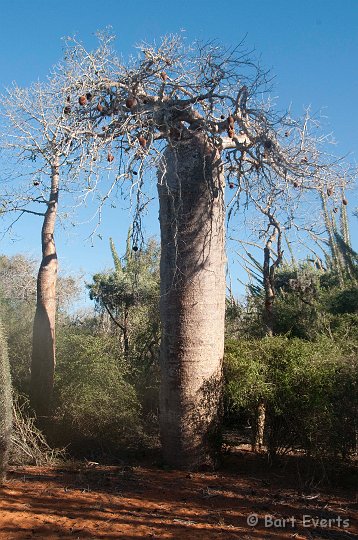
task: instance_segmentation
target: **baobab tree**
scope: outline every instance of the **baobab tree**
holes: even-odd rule
[[[186,47],[178,36],[168,36],[156,47],[146,44],[139,45],[138,55],[125,63],[109,50],[105,74],[92,69],[93,55],[79,42],[73,41],[67,57],[73,66],[74,86],[78,85],[77,96],[80,100],[85,87],[92,99],[86,103],[88,117],[98,114],[98,123],[86,126],[86,136],[93,141],[92,150],[107,144],[107,159],[116,164],[117,174],[100,195],[99,215],[106,201],[120,191],[130,195],[134,204],[132,239],[134,251],[141,248],[141,216],[151,197],[145,190],[146,171],[156,166],[160,214],[161,240],[161,317],[162,329],[161,352],[160,426],[164,459],[173,466],[193,468],[213,461],[219,441],[218,433],[221,397],[225,302],[225,184],[230,186],[239,211],[245,185],[250,185],[260,205],[261,196],[274,186],[277,192],[288,195],[298,189],[312,192],[326,184],[328,172],[336,163],[323,154],[319,146],[320,141],[309,132],[307,119],[295,121],[288,115],[277,115],[267,96],[268,76],[241,47],[228,51],[213,43]]]
[[[38,82],[27,88],[20,88],[15,82],[0,99],[1,131],[1,145],[3,156],[7,161],[8,169],[3,175],[1,186],[1,214],[17,214],[8,229],[25,213],[42,217],[41,241],[42,258],[37,278],[37,299],[33,330],[33,340],[30,393],[32,406],[38,418],[45,417],[49,414],[53,386],[55,365],[55,350],[56,293],[58,262],[54,235],[57,216],[60,191],[75,196],[79,194],[83,198],[90,192],[97,177],[94,155],[98,152],[99,136],[96,140],[96,149],[92,148],[95,141],[87,136],[87,128],[91,132],[101,115],[98,110],[95,114],[85,106],[92,98],[86,90],[86,85],[76,66],[71,61],[71,48],[67,47],[63,62],[55,67],[45,83]],[[107,39],[101,35],[99,47],[92,55],[92,63],[88,70],[103,75],[106,71]]]
[[[299,192],[313,194],[324,186],[340,185],[339,162],[323,151],[327,140],[313,134],[315,126],[307,115],[301,120],[277,114],[269,100],[261,97],[267,89],[268,77],[241,47],[228,51],[213,43],[185,47],[178,36],[168,36],[156,47],[140,44],[138,55],[126,64],[112,53],[109,62],[110,68],[105,77],[85,78],[93,99],[90,106],[101,110],[103,123],[94,129],[91,136],[105,138],[111,155],[117,164],[117,175],[107,192],[102,197],[101,208],[115,187],[130,194],[134,202],[133,249],[141,248],[141,215],[150,198],[145,192],[145,171],[154,165],[157,169],[161,242],[161,317],[162,329],[161,352],[160,425],[164,459],[172,465],[191,469],[214,460],[218,436],[221,396],[225,301],[225,183],[232,189],[234,210],[251,203],[260,205],[267,192],[272,191],[289,205]],[[77,41],[73,58],[87,73],[86,65],[91,63],[91,54]],[[242,201],[249,185],[252,197]]]

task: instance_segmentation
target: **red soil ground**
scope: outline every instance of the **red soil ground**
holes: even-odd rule
[[[254,456],[249,452],[241,452],[229,457],[224,468],[216,472],[189,473],[163,470],[153,466],[105,466],[88,463],[66,465],[54,468],[26,467],[12,468],[5,483],[0,489],[0,540],[45,539],[133,539],[146,538],[202,540],[235,539],[247,540],[274,539],[316,539],[346,540],[358,538],[357,498],[348,472],[348,488],[342,489],[336,487],[325,488],[311,481],[310,489],[303,481],[296,461],[269,470],[264,458]],[[258,517],[258,524],[252,527],[247,524],[248,515],[255,513]],[[278,520],[275,527],[264,527],[265,516]]]

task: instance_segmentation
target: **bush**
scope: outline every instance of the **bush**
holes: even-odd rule
[[[25,302],[11,302],[3,300],[0,295],[0,318],[3,320],[7,338],[8,354],[10,363],[11,377],[14,390],[20,393],[28,393],[29,389],[32,345],[32,337],[34,310],[32,306]]]
[[[236,408],[238,421],[243,416],[254,417],[258,402],[264,398],[266,405],[266,442],[271,455],[290,450],[303,450],[310,456],[335,456],[339,454],[344,457],[355,450],[355,439],[357,431],[358,395],[358,361],[354,354],[349,355],[327,338],[312,342],[278,336],[259,340],[250,340],[239,343],[232,342],[227,345],[225,359],[226,399],[230,409]]]
[[[14,396],[13,405],[13,419],[12,440],[10,456],[10,463],[14,465],[38,465],[42,466],[46,465],[53,466],[63,461],[65,457],[65,452],[61,449],[51,448],[48,444],[42,432],[35,426],[35,420],[31,415],[28,399],[23,396]]]
[[[64,439],[61,443],[69,441],[76,446],[91,445],[94,449],[110,453],[122,448],[133,448],[140,443],[142,436],[140,416],[140,406],[134,388],[126,379],[126,366],[119,355],[114,338],[110,336],[95,336],[83,334],[69,334],[60,336],[58,344],[58,362],[55,383],[55,396],[56,414],[60,422],[56,429],[60,431]]]

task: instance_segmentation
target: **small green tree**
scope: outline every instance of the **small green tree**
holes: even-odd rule
[[[11,441],[12,411],[12,396],[10,370],[8,356],[7,346],[2,325],[0,320],[0,391],[1,395],[0,406],[0,481],[4,479],[6,472]]]
[[[92,283],[88,285],[91,299],[95,301],[97,311],[101,314],[102,320],[108,320],[107,330],[112,334],[118,336],[121,353],[126,363],[130,382],[135,387],[141,402],[143,414],[156,417],[158,407],[160,322],[159,317],[159,246],[155,240],[150,240],[145,248],[137,249],[137,245],[133,242],[132,231],[129,230],[125,254],[120,258],[111,239],[110,244],[114,265],[114,270],[94,275]]]
[[[117,253],[112,238],[110,244],[114,265],[114,271],[100,273],[93,276],[93,283],[88,285],[91,299],[95,301],[96,306],[99,311],[107,314],[120,335],[125,358],[132,361],[137,359],[140,363],[145,355],[153,356],[153,347],[159,347],[159,249],[157,244],[153,239],[149,242],[147,248],[139,251],[136,245],[132,246],[131,232],[129,230],[125,254],[121,261]]]

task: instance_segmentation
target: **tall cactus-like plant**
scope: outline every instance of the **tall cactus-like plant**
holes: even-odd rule
[[[11,439],[12,413],[12,396],[11,381],[7,345],[4,333],[3,327],[0,320],[0,402],[0,481],[2,481],[5,477],[8,461]]]
[[[346,203],[342,202],[340,209],[340,220],[337,225],[335,214],[328,210],[326,194],[322,191],[321,199],[325,224],[328,235],[328,239],[327,243],[330,249],[331,255],[326,254],[326,261],[330,269],[336,272],[341,287],[343,287],[346,279],[351,280],[357,280],[357,266],[358,256],[356,252],[352,249],[350,237],[349,226]],[[343,190],[342,192],[342,201],[346,201]]]

